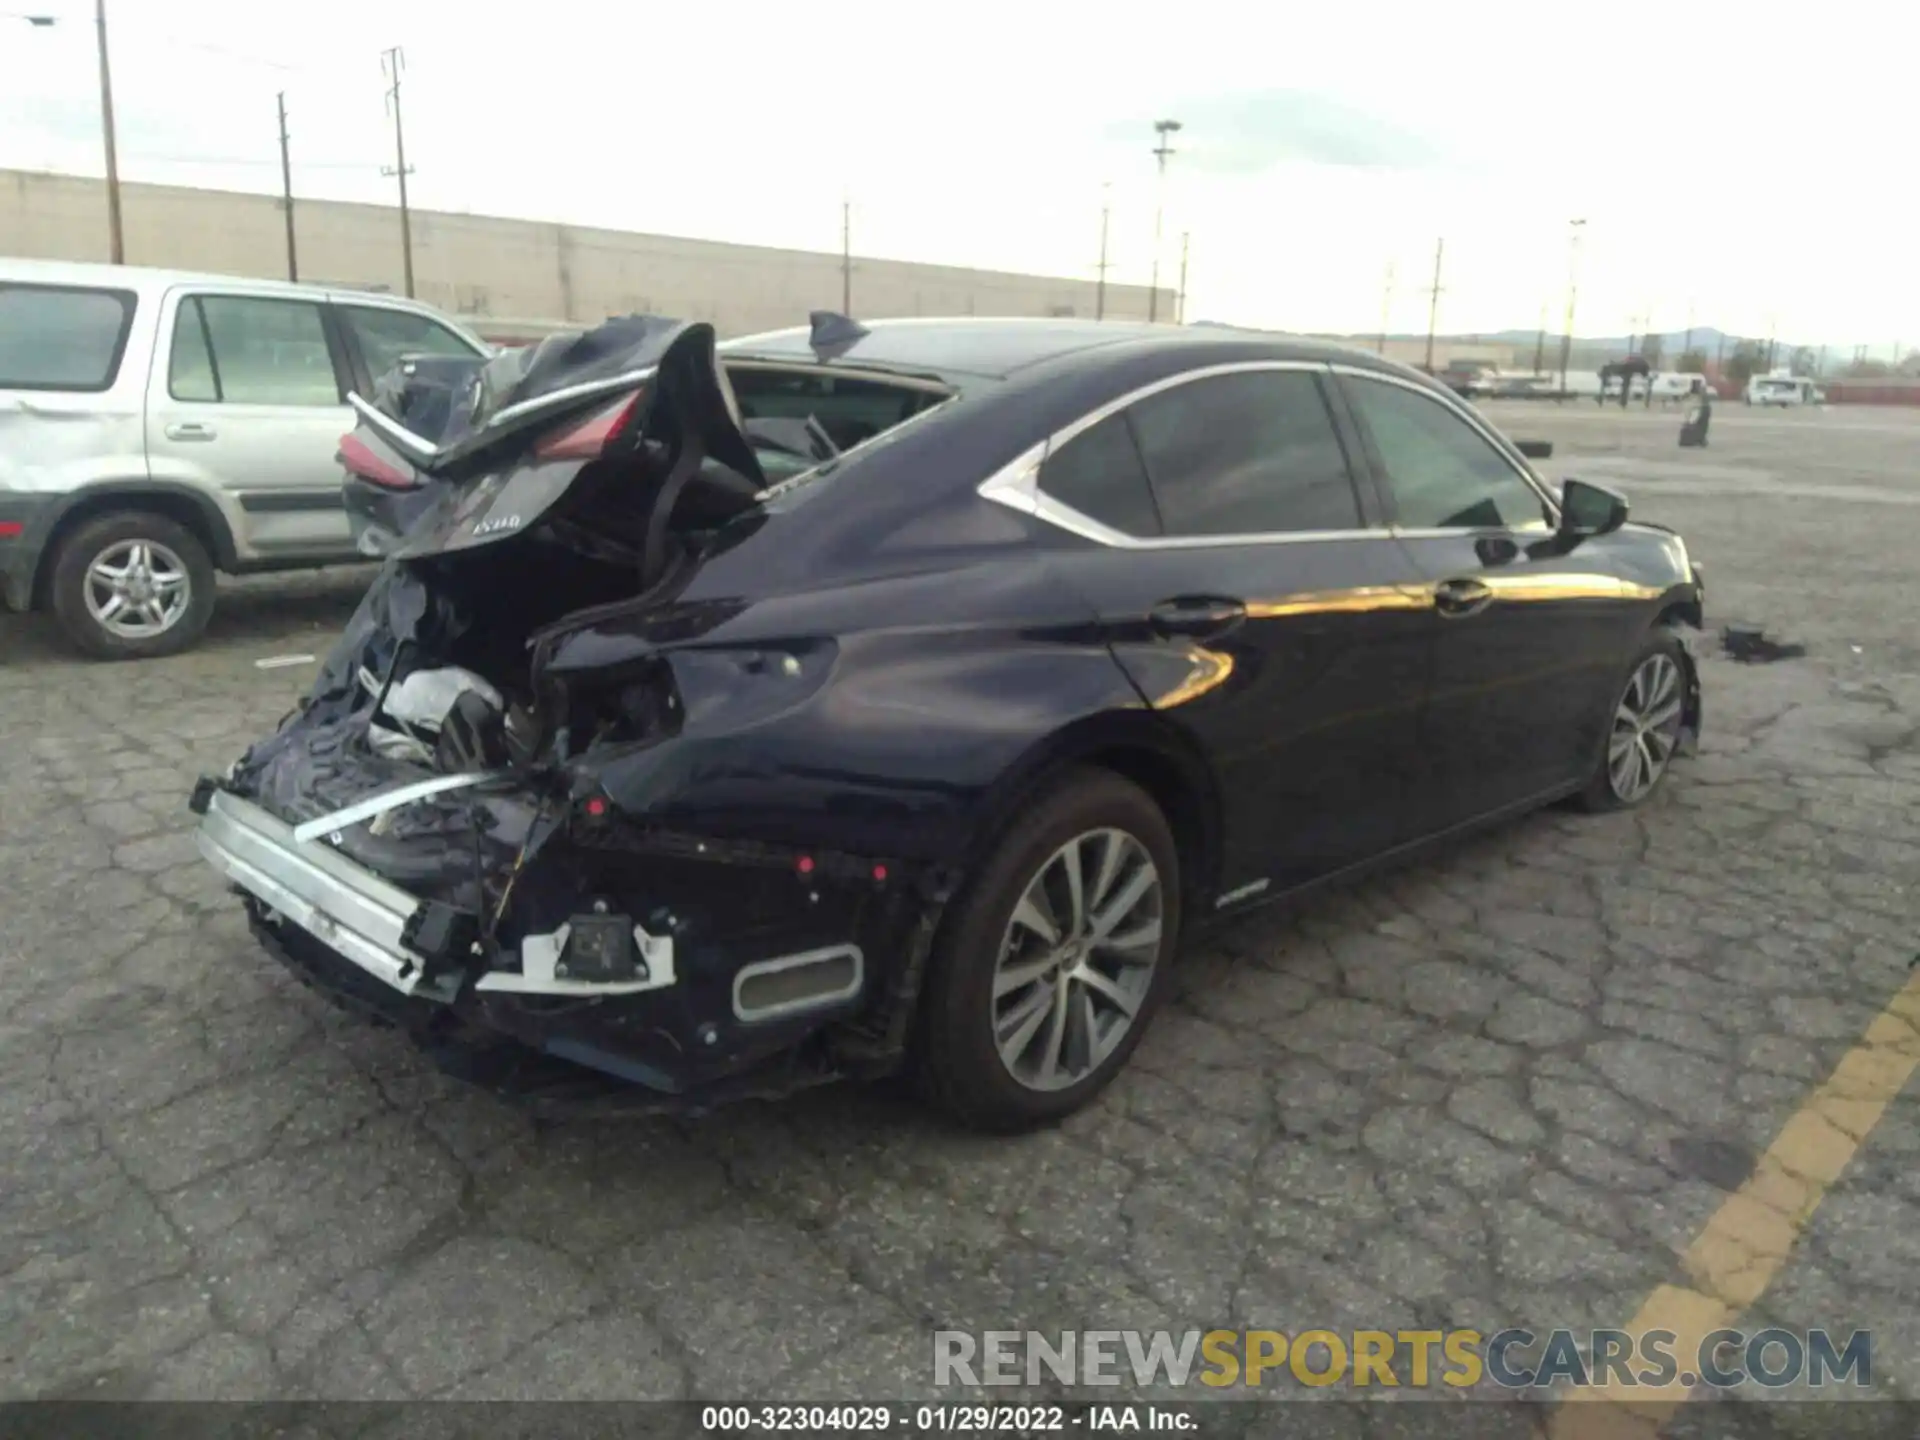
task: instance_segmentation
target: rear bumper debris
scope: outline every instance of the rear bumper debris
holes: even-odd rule
[[[513,1100],[588,1107],[592,1112],[699,1111],[736,1097],[777,1095],[844,1075],[877,1075],[896,1068],[904,1049],[900,986],[917,973],[939,900],[903,887],[881,894],[864,868],[858,894],[832,896],[821,864],[802,880],[716,843],[694,862],[666,854],[633,855],[618,891],[574,887],[593,855],[559,840],[506,888],[518,897],[537,892],[545,922],[499,938],[469,912],[413,892],[353,858],[351,840],[395,806],[432,801],[448,784],[400,786],[328,815],[294,825],[220,780],[207,780],[193,794],[199,850],[244,898],[256,939],[306,985],[351,1011],[403,1029],[445,1070]],[[710,916],[727,907],[753,917],[738,931],[717,930]],[[765,897],[786,893],[787,921]],[[498,777],[464,776],[471,786]],[[868,957],[888,957],[877,972]]]
[[[319,844],[299,842],[295,830],[260,807],[227,792],[211,793],[197,833],[203,856],[235,885],[260,901],[274,918],[284,918],[404,996],[425,990],[430,999],[446,984],[427,981],[428,959],[412,951],[405,938],[421,901]]]

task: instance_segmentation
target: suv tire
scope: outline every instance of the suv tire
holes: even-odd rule
[[[215,569],[204,545],[191,531],[172,519],[151,511],[122,509],[85,520],[60,542],[52,560],[50,591],[52,610],[64,634],[79,650],[95,658],[113,660],[153,658],[183,651],[201,639],[215,601]]]

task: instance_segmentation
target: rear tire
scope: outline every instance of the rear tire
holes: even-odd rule
[[[215,570],[205,547],[193,533],[172,519],[150,511],[115,511],[84,521],[61,541],[52,561],[50,596],[53,612],[65,636],[86,655],[107,660],[144,659],[177,653],[193,645],[203,635],[215,602]]]
[[[1079,769],[1047,788],[1003,839],[953,904],[936,938],[922,1000],[916,1062],[923,1095],[950,1116],[971,1128],[1006,1134],[1053,1122],[1081,1108],[1104,1088],[1126,1063],[1167,992],[1179,929],[1181,884],[1177,849],[1165,817],[1153,799],[1137,786],[1105,770]]]
[[[1672,630],[1662,625],[1647,635],[1614,695],[1613,704],[1602,726],[1603,739],[1595,770],[1576,800],[1579,807],[1595,814],[1638,807],[1652,797],[1669,773],[1685,721],[1688,675],[1684,646]]]

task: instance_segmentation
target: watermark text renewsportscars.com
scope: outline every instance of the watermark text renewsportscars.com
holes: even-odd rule
[[[1541,1332],[1515,1327],[1488,1333],[1470,1329],[1315,1330],[1073,1331],[936,1331],[932,1348],[936,1385],[995,1386],[1037,1385],[1048,1381],[1079,1386],[1270,1387],[1281,1385],[1466,1389],[1487,1384],[1509,1391],[1601,1385],[1628,1388],[1702,1385],[1711,1389],[1850,1386],[1872,1386],[1872,1333],[1862,1330],[1721,1329],[1708,1334],[1690,1354],[1671,1330],[1555,1329]]]

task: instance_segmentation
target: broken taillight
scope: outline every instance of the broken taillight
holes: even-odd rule
[[[400,466],[383,458],[357,434],[349,433],[341,438],[337,458],[353,476],[384,488],[397,489],[413,489],[418,483],[415,476]]]
[[[541,460],[579,459],[586,460],[597,458],[609,442],[627,423],[639,406],[646,391],[638,390],[620,397],[577,424],[555,432],[539,441],[534,448],[535,458]]]

